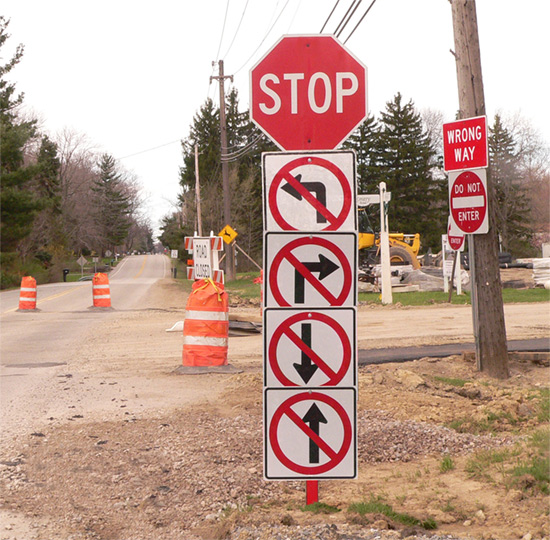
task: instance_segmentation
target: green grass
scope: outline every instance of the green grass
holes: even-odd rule
[[[445,455],[447,456],[444,456],[440,464],[440,472],[444,473],[449,471],[454,470],[455,466],[454,462],[451,456]]]
[[[448,293],[437,291],[421,291],[415,292],[393,294],[393,303],[399,303],[404,306],[418,306],[440,304],[448,303]],[[503,289],[502,294],[504,303],[520,303],[543,302],[550,301],[550,290],[539,288],[534,289]],[[380,293],[359,293],[359,301],[371,304],[381,304]],[[458,305],[470,304],[470,293],[465,293],[458,297],[454,292],[451,298],[451,304]]]
[[[427,530],[433,530],[437,528],[436,522],[430,518],[424,521],[416,518],[408,514],[394,511],[391,505],[387,504],[379,497],[375,498],[371,497],[370,501],[366,501],[357,503],[352,503],[348,508],[349,512],[357,513],[362,516],[366,514],[382,514],[392,520],[407,526],[420,526]]]
[[[311,512],[317,514],[327,514],[336,513],[342,511],[338,508],[321,502],[316,502],[300,508],[304,512]]]
[[[451,386],[462,387],[468,382],[467,380],[458,378],[451,378],[439,376],[433,376],[434,380],[445,383],[446,384]]]

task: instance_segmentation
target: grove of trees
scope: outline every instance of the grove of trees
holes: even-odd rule
[[[107,252],[138,250],[149,251],[153,249],[152,226],[140,212],[140,195],[135,178],[121,167],[111,155],[98,153],[85,136],[67,130],[53,137],[41,131],[37,120],[26,116],[23,109],[24,97],[7,78],[23,57],[23,46],[19,45],[11,59],[0,67],[0,206],[1,210],[0,249],[0,288],[19,285],[22,275],[32,274],[39,282],[60,279],[62,267],[82,254],[102,256]],[[0,59],[5,57],[1,52],[9,37],[8,31],[9,21],[0,15]]]
[[[377,118],[370,116],[349,138],[343,146],[357,152],[358,193],[378,193],[378,183],[385,181],[392,197],[388,212],[391,232],[420,233],[423,250],[440,251],[442,233],[446,232],[448,209],[448,179],[443,170],[442,126],[443,115],[435,111],[417,111],[412,100],[405,102],[399,92],[386,105]],[[539,256],[541,243],[550,241],[549,217],[550,213],[548,149],[533,128],[520,117],[505,119],[498,113],[490,127],[489,147],[491,171],[498,195],[497,219],[502,249],[516,257]],[[163,244],[183,251],[183,237],[197,231],[194,147],[198,145],[203,228],[203,234],[218,233],[224,225],[223,213],[219,111],[209,98],[195,115],[187,138],[182,143],[183,164],[180,175],[181,192],[180,196],[181,210],[165,217],[161,228]],[[249,120],[248,111],[238,112],[238,93],[233,88],[227,97],[228,141],[227,159],[230,163],[230,180],[232,188],[232,225],[239,233],[238,243],[261,264],[262,242],[262,220],[261,153],[278,149]],[[378,221],[375,213],[370,223],[376,228]],[[250,269],[243,259],[241,269]]]

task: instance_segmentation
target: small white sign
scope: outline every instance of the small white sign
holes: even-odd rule
[[[171,250],[171,258],[173,259],[177,259],[178,257],[178,250]]]

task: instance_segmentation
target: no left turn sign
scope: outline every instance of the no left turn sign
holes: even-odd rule
[[[267,231],[292,231],[296,230],[319,231],[356,231],[356,196],[355,155],[353,151],[334,151],[332,152],[300,153],[266,153],[262,155],[264,190],[264,209]]]
[[[355,478],[357,474],[356,447],[356,390],[351,388],[313,389],[306,390],[300,389],[267,388],[264,397],[265,426],[264,435],[265,439],[264,474],[267,479],[328,478]]]

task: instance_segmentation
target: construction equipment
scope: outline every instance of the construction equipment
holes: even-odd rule
[[[358,208],[359,224],[359,235],[358,244],[360,268],[366,270],[379,263],[380,257],[380,242],[379,233],[375,233],[371,225],[365,205]],[[420,234],[389,233],[390,251],[390,261],[392,265],[410,265],[415,269],[420,269],[420,264],[417,257],[420,249]]]

